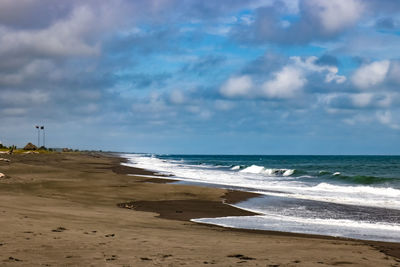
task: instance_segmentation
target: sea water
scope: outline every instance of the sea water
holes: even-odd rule
[[[214,224],[229,227],[327,235],[362,239],[400,242],[400,156],[285,156],[179,155],[124,154],[128,161],[127,165],[143,168],[170,175],[170,178],[186,183],[202,184],[259,193],[261,197],[254,198],[234,205],[241,208],[261,214],[256,216],[209,218],[194,219],[195,222]]]

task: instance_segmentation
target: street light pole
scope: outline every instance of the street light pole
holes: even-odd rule
[[[44,126],[41,126],[40,129],[43,130],[43,147],[45,147],[45,131]]]
[[[34,126],[38,129],[38,149],[40,146],[40,127],[38,125]]]

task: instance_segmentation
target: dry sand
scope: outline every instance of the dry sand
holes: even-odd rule
[[[141,177],[152,172],[119,166],[120,159],[100,154],[54,153],[50,154],[5,155],[11,162],[0,162],[0,171],[8,176],[0,180],[0,266],[208,266],[400,266],[400,244],[359,241],[273,232],[236,230],[193,223],[187,219],[225,215],[247,215],[247,212],[222,204],[222,199],[233,202],[245,199],[251,195],[213,188],[171,184],[164,180]],[[127,173],[137,173],[138,176],[128,176]]]

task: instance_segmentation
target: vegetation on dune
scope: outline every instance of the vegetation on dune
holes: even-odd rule
[[[24,148],[18,148],[14,145],[8,146],[1,144],[0,145],[0,152],[8,152],[11,154],[21,154],[29,152],[32,153],[51,153],[56,151],[55,149],[51,148],[47,148],[44,146],[40,146],[42,147],[38,148],[34,145],[32,143],[28,143]]]

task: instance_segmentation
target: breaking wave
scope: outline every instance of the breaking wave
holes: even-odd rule
[[[295,170],[291,169],[281,169],[267,168],[260,166],[256,165],[252,165],[252,166],[246,168],[242,170],[239,171],[243,173],[262,174],[270,176],[290,176],[294,174]]]

